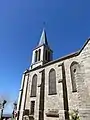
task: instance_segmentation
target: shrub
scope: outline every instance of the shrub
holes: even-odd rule
[[[70,120],[80,120],[78,110],[73,110],[70,114]]]

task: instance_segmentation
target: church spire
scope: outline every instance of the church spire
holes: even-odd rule
[[[43,29],[40,39],[38,46],[33,50],[32,61],[30,69],[31,69],[41,66],[45,64],[53,59],[53,52],[50,48],[48,44],[46,33],[45,29]]]
[[[48,45],[48,43],[46,33],[45,29],[43,29],[40,39],[38,46],[45,45],[49,46]]]

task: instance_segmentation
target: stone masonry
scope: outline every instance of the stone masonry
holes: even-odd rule
[[[74,53],[58,59],[53,61],[52,58],[50,61],[44,62],[45,56],[44,57],[42,56],[42,61],[39,61],[34,64],[31,65],[30,69],[25,71],[22,78],[22,82],[18,100],[17,111],[18,115],[17,116],[17,120],[25,120],[23,119],[32,120],[69,120],[69,113],[70,113],[74,110],[78,110],[80,120],[90,120],[90,39],[88,39],[82,48],[78,51]],[[56,94],[49,95],[49,73],[51,69],[54,69],[56,74]],[[35,74],[37,75],[37,81],[36,92],[36,96],[32,97],[31,95],[32,83],[32,79]],[[45,41],[46,40],[45,31],[43,32],[43,36],[42,38],[39,46],[37,47],[39,48],[43,46],[42,53],[43,51],[42,55],[45,55],[46,46],[48,51],[49,51],[49,49],[46,44]],[[74,63],[72,68],[73,70],[74,77],[73,78],[76,85],[76,91],[72,91],[72,84],[71,73],[70,68],[72,63]],[[31,110],[31,103],[33,100],[35,103],[34,108],[32,106],[32,109],[34,109],[34,114],[30,114]],[[41,42],[42,43],[44,44],[41,45]],[[39,63],[41,62],[42,64]]]

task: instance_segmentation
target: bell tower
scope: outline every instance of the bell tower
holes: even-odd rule
[[[50,48],[48,44],[46,33],[45,29],[43,29],[40,39],[40,40],[37,46],[33,51],[32,57],[32,61],[30,69],[34,69],[35,68],[43,65],[51,61],[52,61],[53,57],[53,52]]]

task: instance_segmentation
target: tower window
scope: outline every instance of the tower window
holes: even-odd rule
[[[35,74],[32,79],[32,83],[31,90],[31,97],[36,97],[37,85],[37,75]]]
[[[45,55],[45,59],[48,60],[48,51],[46,49]]]
[[[54,69],[51,69],[49,73],[49,95],[57,94],[56,93],[56,73]]]
[[[41,51],[41,49],[39,49],[38,53],[39,51],[38,57],[38,61],[40,61]]]
[[[48,50],[48,61],[50,61],[50,52]]]
[[[33,115],[34,115],[34,111],[35,101],[31,101],[31,107],[30,114]]]
[[[38,51],[35,51],[35,62],[37,62]]]
[[[50,61],[50,51],[46,50],[45,57],[46,61]]]
[[[40,61],[41,51],[41,49],[37,50],[39,51],[35,51],[35,62]]]

